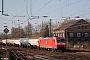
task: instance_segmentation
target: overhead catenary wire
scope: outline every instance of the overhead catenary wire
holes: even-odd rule
[[[44,7],[51,2],[52,0],[51,0],[47,3],[37,12],[38,13],[40,10],[43,9]],[[27,21],[24,21],[25,22],[29,21],[29,19],[32,20],[33,18],[30,18],[28,14],[28,11],[27,11],[28,18]],[[34,1],[33,3],[35,3],[38,0]],[[31,11],[31,16],[32,16],[32,10],[30,10]],[[32,3],[31,4],[30,6],[32,6]],[[33,8],[31,7],[31,9]],[[32,1],[31,2],[32,2]]]
[[[43,15],[49,14],[53,12],[57,11],[66,7],[77,3],[83,1],[81,0],[74,2],[62,7],[49,12]]]
[[[26,10],[22,10],[23,11],[19,11],[21,12],[16,14],[17,15],[11,15],[9,16],[13,18],[9,19],[5,19],[10,21],[16,17],[21,17],[23,16],[18,16],[18,14],[20,14],[24,11]],[[19,10],[14,10],[17,11]],[[24,15],[23,17],[25,17]],[[22,8],[23,8],[23,7],[22,6]]]
[[[33,4],[34,4],[39,0],[35,0],[34,2],[31,0],[30,1],[30,9],[31,17],[33,13],[32,12],[33,6],[32,8]]]
[[[83,12],[82,11],[80,13],[78,13],[79,16],[85,16],[85,15],[88,15],[89,13],[85,13],[86,10],[85,11],[83,10]],[[18,16],[18,14],[21,14],[23,11],[25,11],[25,9],[21,11],[20,11],[20,13],[16,14],[16,16]],[[15,20],[14,18],[16,17],[12,17],[12,19],[10,19],[9,18],[5,20],[8,20],[11,21],[13,19]],[[50,16],[50,17],[56,17],[56,18],[60,16]],[[32,5],[34,2],[32,2],[32,4],[29,5]],[[33,0],[33,1],[37,1],[37,0]],[[62,16],[63,16],[63,12],[62,12]],[[25,22],[23,20],[21,22]],[[64,9],[62,8],[63,6],[62,6],[61,9]],[[68,4],[70,6],[71,3],[70,4]],[[81,13],[84,13],[84,14],[81,14]],[[77,14],[76,12],[75,14]],[[71,16],[73,16],[73,14]],[[27,16],[25,16],[27,18]],[[42,9],[39,12],[40,12]],[[31,13],[32,13],[32,10]],[[20,19],[20,18],[17,18]],[[61,0],[60,1],[61,1]],[[81,0],[82,1],[82,0]],[[24,3],[25,3],[25,2]],[[29,7],[28,7],[29,8]],[[29,10],[28,11],[29,11]],[[29,12],[28,12],[29,13]],[[53,13],[53,12],[52,13]],[[36,13],[37,14],[37,13]],[[32,14],[33,15],[33,14]],[[47,14],[48,15],[48,14]],[[11,17],[11,16],[10,17]]]
[[[20,14],[25,11],[25,9],[23,10],[24,6],[22,6],[22,10],[20,11],[21,12],[15,15],[10,15],[11,17],[27,17],[25,15],[17,15]],[[28,7],[26,6],[26,12],[29,15],[29,13],[28,13]],[[26,2],[26,5],[28,4],[28,2]],[[25,3],[24,1],[23,3]],[[18,11],[17,9],[16,11]],[[25,0],[24,0],[25,1]],[[24,5],[24,4],[23,4]],[[21,7],[21,6],[20,6]]]
[[[49,4],[52,0],[49,0],[46,4],[39,9],[34,15],[41,11],[45,6]]]
[[[30,11],[32,17],[32,0],[30,0],[30,5],[31,3],[30,7]]]
[[[85,9],[79,12],[75,13],[71,15],[69,16],[71,16],[82,13],[88,10],[90,10],[90,8],[86,8],[88,9]]]
[[[62,2],[63,1],[59,0],[60,4],[60,5],[62,8]],[[63,13],[61,8],[61,15],[62,17],[63,15]]]
[[[9,4],[9,9],[8,7],[6,11],[4,12],[9,14],[8,11],[11,10],[12,5],[14,8],[14,4],[16,1],[17,0],[13,1],[12,2],[10,6]],[[5,1],[4,2],[5,4]],[[12,9],[12,11],[13,11],[13,10]]]
[[[14,19],[15,17],[21,17],[22,18],[22,17],[26,17],[26,16],[18,16],[18,14],[21,14],[22,12],[25,11],[25,10],[20,11],[20,13],[17,13],[15,16],[14,15],[10,15],[10,17],[12,17],[11,19],[4,19],[4,20],[13,21],[13,19],[14,19],[14,21],[16,20]],[[34,4],[38,0],[34,1],[32,4]],[[0,18],[0,19],[3,19],[3,18]],[[24,2],[24,3],[26,3]],[[25,0],[24,0],[25,1]],[[23,7],[22,8],[23,8]],[[17,10],[16,11],[17,11]],[[23,22],[24,22],[24,21]]]
[[[90,13],[86,13],[79,15],[80,16],[84,16],[90,14]]]
[[[30,13],[32,17],[32,5],[38,1],[39,0],[35,0],[34,2],[31,0],[30,0],[30,4],[29,5],[29,0],[23,0],[26,1],[26,12],[28,17],[30,17],[29,12],[28,8],[29,9],[30,7]]]
[[[28,0],[26,0],[27,2],[26,2],[26,12],[28,17],[30,16],[28,12]],[[25,1],[25,0],[24,0]]]
[[[23,17],[25,15],[18,15],[24,12],[22,11],[26,11],[24,9],[24,2],[22,2],[22,6],[20,3],[17,3],[19,1],[14,0],[17,2],[15,3],[19,8],[17,8],[13,10],[11,8],[11,10],[16,12],[17,14],[15,15],[9,15],[12,17]],[[17,13],[19,10],[19,9],[23,9],[19,11],[21,12],[19,13]]]
[[[53,15],[52,17],[54,17]]]

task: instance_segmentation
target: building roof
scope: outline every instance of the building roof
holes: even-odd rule
[[[80,19],[80,20],[69,20],[68,22],[61,24],[59,28],[58,28],[53,31],[64,30],[75,24],[77,22],[81,20],[83,20],[84,19]],[[85,21],[86,20],[84,20],[84,21]]]

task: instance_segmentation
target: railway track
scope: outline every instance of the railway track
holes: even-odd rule
[[[23,48],[18,47],[20,48],[16,47],[13,47],[9,46],[7,47],[8,49],[11,53],[12,55],[13,53],[14,58],[18,60],[90,60],[90,56],[89,58],[90,54],[90,52],[88,51],[82,51],[80,50],[81,51],[75,50],[71,50],[70,52],[70,50],[63,52],[53,52],[44,50],[32,49],[27,48],[29,49]],[[4,48],[6,48],[5,45]]]

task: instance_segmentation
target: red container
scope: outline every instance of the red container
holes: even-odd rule
[[[48,37],[46,38],[40,38],[40,48],[44,48],[57,49],[66,49],[66,40],[64,38],[56,37]]]

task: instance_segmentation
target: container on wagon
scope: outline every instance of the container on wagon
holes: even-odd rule
[[[28,40],[29,42],[29,38],[21,38],[20,40],[20,44],[23,45],[28,45],[29,44]]]
[[[2,43],[5,44],[6,44],[6,40],[2,40]]]
[[[12,39],[9,41],[11,45],[14,45],[14,40]]]
[[[6,39],[1,41],[3,42],[1,43],[6,44]],[[7,39],[7,44],[10,44],[10,39]]]
[[[39,45],[39,39],[30,39],[29,42],[29,44],[33,46],[34,47],[38,47]]]
[[[9,46],[12,42],[11,41],[11,39],[7,39],[7,43]]]
[[[14,44],[16,45],[20,45],[18,46],[22,45],[20,43],[20,39],[16,40],[14,40]]]

